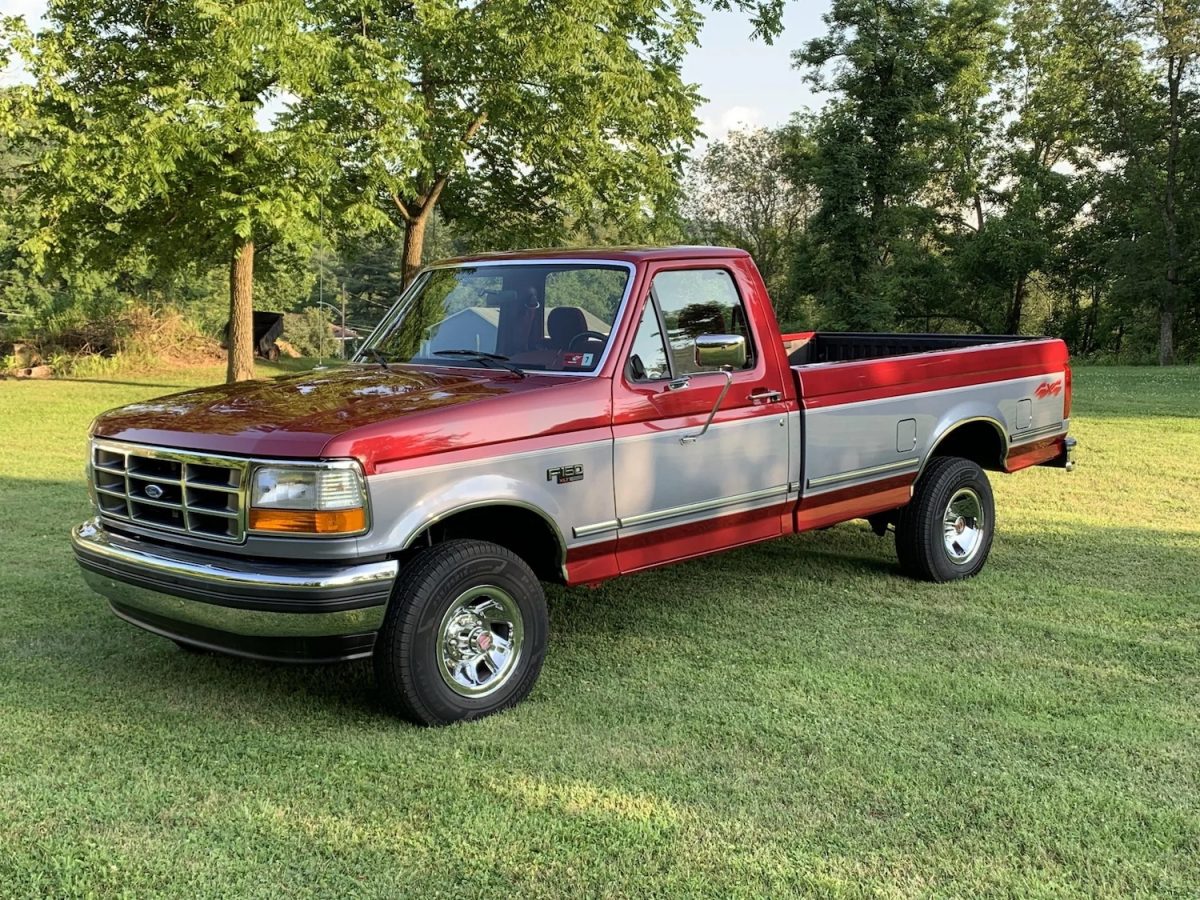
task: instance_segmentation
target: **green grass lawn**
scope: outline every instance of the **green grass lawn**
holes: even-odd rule
[[[132,382],[0,382],[0,896],[505,896],[835,895],[1198,896],[1200,875],[1200,370],[1094,368],[1076,372],[1073,432],[1081,442],[1076,473],[1042,469],[994,478],[1000,528],[988,567],[973,582],[935,587],[898,576],[891,542],[854,523],[613,582],[595,591],[550,589],[551,645],[542,679],[527,703],[490,721],[422,731],[388,717],[373,697],[368,664],[300,669],[189,654],[119,621],[81,583],[66,532],[89,514],[82,478],[87,421],[98,411],[217,376],[218,370]]]

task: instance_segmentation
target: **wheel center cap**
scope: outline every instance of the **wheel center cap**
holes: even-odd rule
[[[474,642],[481,652],[486,652],[492,647],[493,641],[491,633],[485,630],[478,634]]]
[[[962,534],[966,527],[966,520],[961,516],[956,519],[954,526],[956,534]]]

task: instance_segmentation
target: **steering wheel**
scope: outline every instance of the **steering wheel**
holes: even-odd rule
[[[603,344],[608,340],[608,335],[593,331],[584,331],[571,338],[567,346],[567,351],[572,351],[576,349],[577,342],[584,340],[594,341]]]

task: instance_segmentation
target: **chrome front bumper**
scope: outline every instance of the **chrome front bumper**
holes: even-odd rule
[[[284,563],[200,554],[113,534],[94,519],[71,530],[74,553],[89,587],[108,599],[116,615],[164,637],[232,654],[270,660],[321,662],[369,656],[399,567],[394,560],[359,563]]]

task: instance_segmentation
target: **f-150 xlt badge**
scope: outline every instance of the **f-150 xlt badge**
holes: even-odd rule
[[[547,470],[547,481],[554,481],[559,484],[564,484],[582,480],[584,476],[584,470],[582,464],[571,465],[551,468]]]

